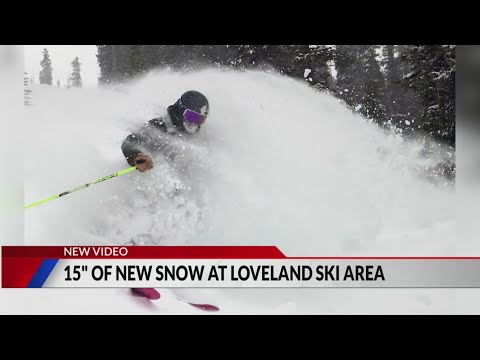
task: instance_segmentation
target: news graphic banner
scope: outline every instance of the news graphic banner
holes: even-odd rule
[[[275,246],[124,246],[118,247],[98,246],[3,246],[1,250],[2,288],[46,288],[141,287],[177,288],[209,287],[308,288],[474,288],[480,287],[480,257],[288,257]]]

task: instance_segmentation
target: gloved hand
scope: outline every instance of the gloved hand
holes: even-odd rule
[[[141,153],[134,158],[134,162],[136,167],[140,172],[144,172],[149,170],[153,168],[153,162],[150,156],[149,156],[145,154]]]

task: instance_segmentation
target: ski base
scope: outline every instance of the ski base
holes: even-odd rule
[[[146,298],[150,300],[157,300],[161,298],[161,294],[157,290],[153,288],[131,288],[132,295]],[[212,312],[219,311],[219,307],[212,304],[204,303],[195,303],[189,302],[177,296],[177,300],[184,302],[200,310]]]
[[[132,288],[131,290],[134,295],[146,298],[150,300],[157,300],[161,297],[160,293],[156,290],[152,288]]]
[[[206,311],[217,311],[221,310],[216,306],[211,304],[202,304],[192,303],[188,302],[188,304],[196,308]]]

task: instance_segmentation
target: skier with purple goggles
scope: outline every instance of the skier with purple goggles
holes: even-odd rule
[[[124,140],[122,144],[121,149],[127,161],[131,166],[135,166],[140,172],[145,172],[153,168],[153,161],[151,155],[161,152],[165,155],[167,159],[173,160],[176,154],[174,149],[169,147],[169,140],[170,136],[191,136],[199,131],[202,125],[206,121],[209,110],[209,103],[206,97],[201,93],[193,90],[185,92],[173,105],[168,106],[167,111],[164,115],[150,120],[137,131],[128,135]],[[160,299],[161,295],[155,288],[131,288],[133,294],[145,297],[152,300]],[[128,244],[133,245],[137,245],[133,238]]]
[[[121,148],[124,155],[128,163],[132,166],[136,166],[140,172],[144,172],[153,168],[153,161],[149,153],[161,151],[165,144],[160,134],[167,134],[179,136],[183,136],[192,135],[198,132],[207,118],[209,110],[209,103],[206,97],[200,92],[191,90],[184,93],[174,104],[169,106],[165,115],[150,120],[138,131],[127,136],[123,142]]]

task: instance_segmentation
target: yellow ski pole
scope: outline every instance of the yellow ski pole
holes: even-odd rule
[[[137,169],[134,165],[133,167],[128,168],[120,171],[114,174],[110,175],[107,176],[86,184],[79,186],[75,188],[50,197],[36,202],[29,205],[23,207],[26,209],[42,204],[55,199],[69,194],[76,191],[81,190],[95,184],[108,180],[113,178],[130,172]]]

